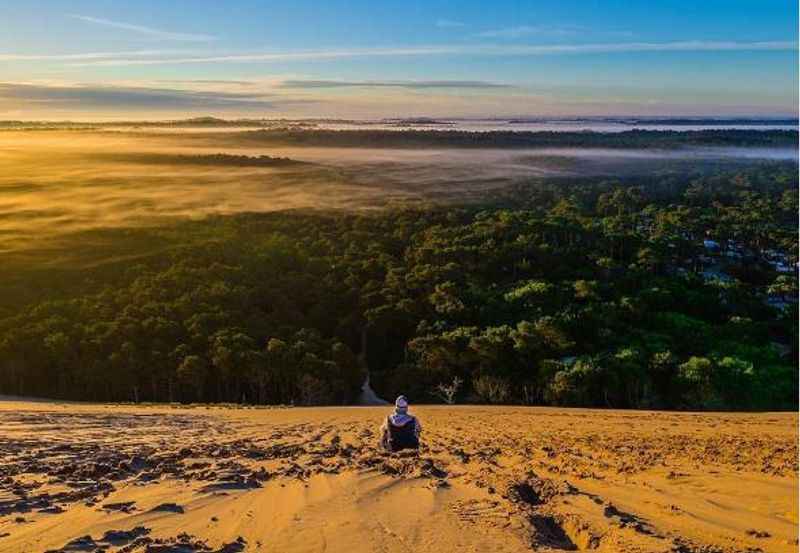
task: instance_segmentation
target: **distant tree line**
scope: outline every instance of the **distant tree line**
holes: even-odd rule
[[[355,400],[367,369],[377,392],[389,398],[403,392],[417,402],[439,400],[446,385],[461,384],[448,400],[626,408],[709,409],[797,409],[797,274],[797,174],[794,165],[776,163],[693,177],[672,174],[615,181],[584,179],[541,181],[512,189],[480,205],[401,207],[365,213],[290,212],[217,217],[156,228],[85,232],[65,244],[72,257],[58,265],[18,267],[0,297],[0,393],[101,401],[182,401],[317,404],[345,404]],[[777,270],[776,257],[792,270]],[[708,277],[712,265],[721,278]]]
[[[306,129],[277,129],[245,130],[234,136],[243,143],[324,147],[424,148],[542,148],[549,147],[654,149],[708,146],[725,147],[775,147],[798,148],[798,136],[797,131],[736,129],[679,131],[637,129],[615,133],[544,131],[527,132],[511,131],[498,131],[476,132],[455,130],[340,130]]]
[[[294,160],[287,157],[274,157],[265,155],[253,156],[221,153],[198,155],[151,153],[127,153],[109,153],[95,154],[89,157],[106,161],[110,161],[177,166],[190,165],[218,167],[279,167],[304,165],[305,162]]]

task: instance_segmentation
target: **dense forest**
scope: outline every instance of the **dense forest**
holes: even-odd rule
[[[343,404],[354,400],[368,369],[376,392],[389,398],[403,392],[416,402],[439,401],[442,386],[451,385],[454,401],[633,408],[724,409],[797,409],[797,171],[792,163],[764,163],[703,176],[665,175],[608,181],[595,178],[555,179],[520,185],[477,205],[404,206],[361,212],[295,212],[232,215],[148,228],[86,231],[60,247],[71,249],[74,266],[0,267],[6,286],[0,296],[0,393],[86,400]]]

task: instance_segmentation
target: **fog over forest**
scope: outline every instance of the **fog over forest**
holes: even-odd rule
[[[535,182],[539,178],[593,176],[612,178],[668,172],[696,172],[769,160],[797,160],[797,150],[789,145],[776,147],[690,146],[669,149],[645,148],[575,148],[433,147],[423,148],[373,147],[367,140],[359,147],[288,145],[273,142],[260,146],[258,132],[213,133],[76,131],[7,131],[0,133],[0,251],[13,252],[39,247],[65,234],[91,229],[159,224],[176,219],[245,212],[263,212],[302,208],[360,210],[410,202],[460,202],[491,198],[491,193],[509,186]]]

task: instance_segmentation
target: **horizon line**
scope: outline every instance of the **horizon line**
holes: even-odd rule
[[[154,123],[163,123],[186,122],[207,119],[211,119],[222,122],[261,121],[326,121],[387,122],[415,120],[444,121],[495,121],[528,120],[533,123],[537,122],[558,121],[562,122],[598,120],[633,120],[639,122],[675,119],[700,122],[717,121],[723,123],[727,121],[792,121],[800,127],[800,113],[781,115],[682,115],[678,113],[669,115],[551,115],[483,116],[479,117],[459,116],[429,116],[421,115],[399,116],[391,116],[368,118],[313,116],[291,117],[248,116],[222,117],[214,115],[193,115],[187,112],[186,116],[174,118],[129,118],[112,121],[99,119],[70,119],[37,118],[27,119],[0,119],[0,124],[7,123],[27,122],[78,123],[86,124],[111,122]]]

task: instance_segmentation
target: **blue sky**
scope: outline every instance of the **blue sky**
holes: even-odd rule
[[[558,115],[717,115],[796,116],[798,103],[797,2],[788,0],[616,1],[374,2],[238,1],[30,1],[0,3],[0,118],[57,119],[178,117],[197,115],[287,117],[517,116]]]

